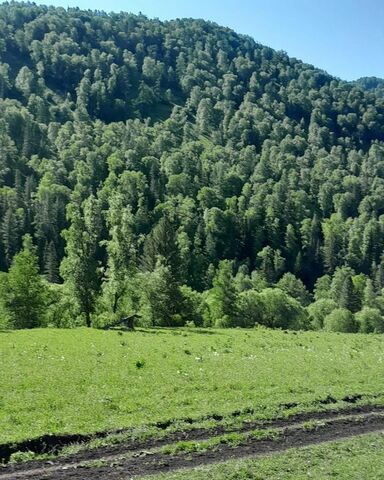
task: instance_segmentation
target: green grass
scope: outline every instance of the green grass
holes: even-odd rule
[[[234,447],[247,442],[251,439],[255,439],[259,440],[266,439],[277,439],[281,432],[277,429],[266,429],[264,430],[255,430],[244,433],[240,433],[234,432],[216,436],[206,440],[196,441],[182,441],[172,444],[170,444],[160,448],[160,452],[171,455],[176,455],[182,453],[188,453],[203,452],[214,449],[219,446],[225,444]]]
[[[374,401],[384,401],[384,337],[372,335],[353,335],[305,332],[296,334],[261,329],[249,330],[145,330],[123,333],[82,328],[73,330],[46,329],[27,331],[0,332],[0,443],[18,441],[48,433],[88,433],[125,427],[137,427],[154,422],[189,417],[198,419],[209,413],[228,415],[233,411],[249,408],[255,409],[255,417],[271,418],[284,412],[280,404],[299,403],[293,411],[324,408],[318,401],[329,396],[340,400],[347,394],[380,395]],[[344,403],[327,405],[333,408]]]
[[[163,475],[144,477],[153,480],[257,480],[306,480],[310,479],[319,480],[331,479],[344,480],[378,480],[384,478],[384,462],[383,458],[384,440],[384,434],[375,434],[362,436],[351,440],[341,441],[300,449],[293,449],[283,453],[253,460],[231,461],[223,464],[187,470],[172,474],[168,473]]]

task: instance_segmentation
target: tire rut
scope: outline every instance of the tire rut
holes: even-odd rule
[[[363,413],[359,412],[342,416],[342,411],[327,417],[323,415],[312,416],[310,420],[325,420],[329,422],[312,429],[303,428],[303,423],[273,422],[269,423],[265,428],[277,427],[282,428],[281,435],[275,439],[248,439],[236,447],[223,444],[212,450],[188,454],[171,455],[160,452],[141,452],[138,448],[131,450],[124,444],[118,446],[119,450],[112,455],[106,453],[105,449],[95,449],[92,458],[74,457],[71,462],[67,459],[54,462],[30,462],[14,466],[9,465],[0,470],[0,480],[58,480],[62,479],[85,480],[125,479],[134,477],[168,472],[184,468],[193,468],[198,466],[222,462],[231,459],[262,456],[281,452],[290,448],[298,448],[339,439],[344,439],[371,432],[384,431],[384,416],[381,409]],[[121,458],[129,452],[136,455],[128,458]],[[212,436],[196,439],[201,441],[215,437]],[[172,443],[168,441],[162,444],[167,445]]]

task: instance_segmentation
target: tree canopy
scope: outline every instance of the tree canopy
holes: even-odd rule
[[[286,322],[267,318],[275,302],[286,303],[293,325],[322,325],[331,312],[324,304],[309,324],[301,311],[314,299],[331,299],[337,307],[355,313],[366,307],[384,312],[381,295],[384,284],[384,109],[383,80],[371,78],[348,83],[219,25],[201,20],[183,19],[163,22],[138,15],[37,6],[31,3],[12,2],[0,4],[0,270],[8,272],[26,233],[34,240],[39,272],[74,298],[74,310],[89,326],[102,310],[113,316],[141,308],[151,323],[182,324],[188,320],[183,308],[199,299],[207,304],[193,321],[215,324],[249,326],[253,321],[238,314],[247,306],[258,311],[254,321],[287,328]],[[358,321],[368,330],[368,323],[361,314]],[[345,315],[345,326],[354,323]],[[262,292],[277,285],[279,290]]]

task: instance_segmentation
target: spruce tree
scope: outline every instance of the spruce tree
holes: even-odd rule
[[[39,274],[38,263],[36,252],[36,247],[33,245],[31,236],[28,234],[23,237],[23,248],[19,253],[15,255],[8,273],[4,295],[4,303],[13,320],[13,324],[15,328],[32,328],[44,325],[43,317],[46,304],[46,294],[44,285]]]

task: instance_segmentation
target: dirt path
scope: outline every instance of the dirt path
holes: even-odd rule
[[[0,469],[0,480],[40,480],[67,479],[82,480],[129,479],[133,477],[168,472],[182,468],[188,468],[215,463],[237,458],[254,457],[280,452],[293,447],[300,447],[340,439],[348,438],[358,435],[371,432],[384,431],[384,420],[383,407],[371,408],[368,412],[357,408],[348,413],[334,412],[300,415],[288,420],[280,420],[266,424],[264,428],[282,428],[280,436],[274,439],[244,439],[244,443],[235,447],[225,444],[220,445],[214,449],[198,453],[171,455],[158,451],[144,451],[150,448],[167,445],[181,439],[176,434],[160,441],[153,441],[141,445],[124,444],[82,452],[69,458],[56,460],[52,462],[30,462],[14,466],[10,465]],[[200,441],[215,437],[217,432],[199,430],[185,433],[183,439]],[[302,424],[309,421],[324,421],[319,425]],[[250,425],[242,431],[251,430]]]

